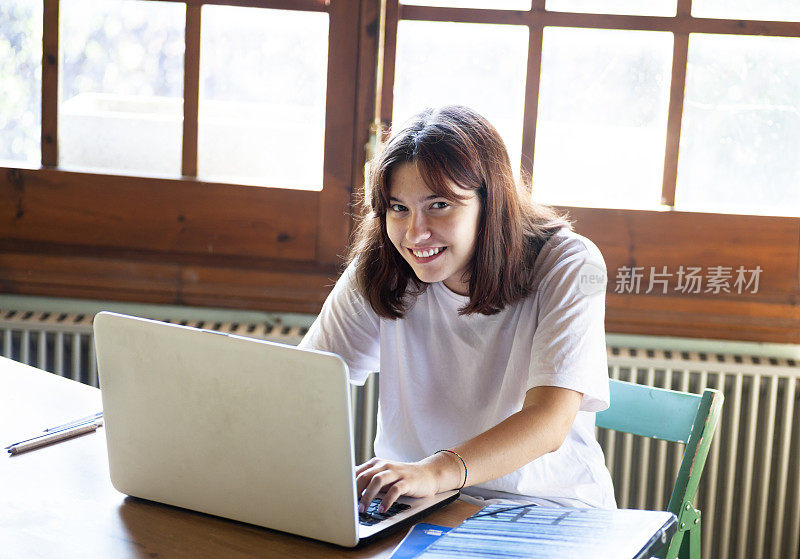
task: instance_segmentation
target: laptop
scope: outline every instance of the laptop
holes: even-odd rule
[[[112,485],[121,493],[348,547],[360,545],[408,525],[457,498],[457,490],[422,499],[401,497],[391,514],[358,513],[348,367],[338,355],[259,340],[101,311],[94,319],[94,332]]]

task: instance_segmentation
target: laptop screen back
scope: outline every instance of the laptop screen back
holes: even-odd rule
[[[348,546],[358,542],[348,374],[346,364],[336,355],[109,313],[99,313],[94,322],[97,358],[103,401],[110,470],[113,486],[126,494]]]

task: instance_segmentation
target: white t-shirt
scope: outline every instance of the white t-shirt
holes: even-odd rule
[[[370,372],[380,371],[379,402],[375,455],[388,460],[415,461],[475,437],[520,410],[527,390],[537,386],[559,386],[583,393],[582,404],[566,440],[558,450],[542,456],[508,475],[465,489],[465,493],[485,498],[524,497],[539,504],[616,508],[611,479],[594,434],[595,414],[610,405],[604,325],[605,287],[595,282],[605,277],[605,264],[599,249],[586,238],[562,228],[545,244],[536,261],[533,294],[494,315],[458,315],[469,298],[450,291],[443,283],[430,283],[400,320],[379,318],[359,291],[352,264],[341,276],[300,346],[337,353],[348,363],[352,383],[363,384]]]

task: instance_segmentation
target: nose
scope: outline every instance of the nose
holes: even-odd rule
[[[431,233],[429,225],[425,215],[421,213],[417,213],[412,215],[408,223],[406,234],[407,241],[411,244],[417,244],[431,237]]]

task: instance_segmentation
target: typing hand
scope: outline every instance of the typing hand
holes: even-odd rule
[[[427,497],[443,491],[458,487],[461,481],[455,481],[461,473],[448,457],[438,454],[415,463],[397,462],[374,458],[356,468],[356,482],[359,498],[359,511],[363,512],[380,492],[384,493],[378,512],[384,512],[402,495],[413,497]]]

